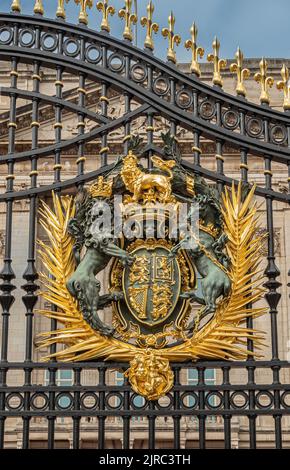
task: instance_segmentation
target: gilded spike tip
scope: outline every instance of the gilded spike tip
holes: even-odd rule
[[[101,30],[103,31],[110,32],[110,27],[108,19],[109,15],[113,16],[115,13],[115,8],[112,6],[108,4],[108,0],[102,0],[104,1],[99,1],[96,6],[98,10],[98,11],[102,12],[103,17],[102,15]]]
[[[151,50],[154,50],[154,44],[152,36],[153,32],[156,34],[157,33],[159,29],[159,25],[157,23],[153,22],[153,18],[154,6],[151,0],[147,6],[147,17],[142,17],[140,21],[141,24],[144,28],[146,25],[147,29],[146,38],[145,37],[144,47]]]
[[[37,0],[35,1],[34,10],[33,9],[35,15],[36,14],[42,15],[44,14],[44,10],[42,2],[42,0]]]
[[[87,8],[91,9],[93,5],[93,0],[75,0],[76,5],[80,4],[80,10],[79,19],[79,23],[81,23],[87,25],[88,23],[88,19]]]
[[[282,90],[284,93],[284,97],[283,106],[284,110],[290,110],[290,87],[289,74],[289,70],[284,63],[282,67],[280,74],[281,73],[282,80],[277,83],[277,88],[278,90]]]
[[[118,16],[122,19],[124,19],[125,23],[125,25],[123,33],[123,38],[127,40],[132,41],[133,40],[132,25],[137,23],[137,15],[132,13],[132,0],[125,0],[125,6],[123,9],[119,10]]]
[[[21,7],[20,0],[13,0],[13,1],[11,5],[11,11],[14,12],[19,12],[20,14],[21,10]]]
[[[58,5],[56,13],[56,17],[59,18],[65,19],[66,17],[65,9],[64,5],[65,1],[67,3],[70,1],[68,0],[58,0]]]
[[[230,69],[231,73],[236,73],[237,77],[237,82],[236,91],[237,95],[243,96],[246,97],[246,89],[244,84],[244,80],[248,79],[250,76],[250,70],[246,68],[243,68],[243,61],[244,57],[242,52],[239,47],[238,47],[237,51],[235,55],[237,62],[230,65]]]
[[[265,104],[269,105],[270,103],[270,98],[268,90],[273,86],[274,82],[274,81],[273,77],[269,76],[267,76],[267,72],[268,64],[264,57],[262,58],[259,65],[260,67],[260,72],[256,73],[254,76],[255,80],[261,85],[261,91],[260,100],[261,104]]]
[[[197,41],[198,29],[195,23],[193,23],[191,28],[190,31],[191,35],[191,39],[188,39],[185,43],[185,47],[188,51],[190,48],[192,52],[191,71],[193,73],[200,78],[200,74],[201,76],[200,66],[198,62],[198,55],[201,59],[204,55],[204,48],[197,46]]]
[[[220,43],[217,38],[216,36],[212,44],[213,49],[213,53],[209,54],[207,58],[208,62],[213,62],[214,66],[214,70],[213,79],[212,81],[214,85],[221,87],[223,86],[223,80],[221,74],[221,70],[226,68],[227,62],[225,59],[220,59],[219,56]]]
[[[176,53],[174,47],[175,43],[178,46],[181,42],[181,38],[179,34],[175,34],[174,31],[175,19],[172,10],[168,19],[168,23],[169,27],[167,28],[163,28],[162,31],[162,35],[166,38],[168,38],[168,42],[167,57],[168,61],[169,61],[175,64],[176,62]]]

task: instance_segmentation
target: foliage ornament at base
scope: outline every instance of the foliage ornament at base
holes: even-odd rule
[[[253,200],[255,187],[250,189],[240,184],[225,189],[222,195],[199,176],[183,168],[180,153],[175,141],[169,134],[165,134],[162,154],[151,157],[152,169],[145,169],[141,164],[140,141],[136,138],[131,140],[129,155],[119,158],[112,170],[102,175],[88,188],[82,188],[75,197],[52,195],[52,207],[43,202],[40,211],[40,222],[50,243],[39,242],[39,251],[45,272],[41,276],[44,288],[42,298],[54,306],[51,310],[41,309],[39,313],[57,321],[58,329],[40,334],[37,339],[39,347],[60,346],[43,360],[80,361],[103,359],[131,364],[126,373],[134,391],[149,400],[157,400],[172,388],[174,378],[169,363],[201,359],[243,360],[250,356],[258,356],[263,343],[263,333],[245,325],[246,320],[265,314],[267,309],[262,306],[252,306],[264,296],[263,276],[259,267],[263,237],[258,234],[257,209]],[[108,230],[100,221],[107,210],[111,224]],[[180,222],[173,234],[170,225],[176,214]],[[104,320],[108,311],[109,306],[113,321]],[[109,279],[104,279],[103,269],[109,268]],[[247,344],[250,339],[255,348],[248,351]],[[132,229],[129,236],[125,233],[130,225]],[[115,214],[123,216],[117,223]]]

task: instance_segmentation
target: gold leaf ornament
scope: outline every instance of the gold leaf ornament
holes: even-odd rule
[[[259,317],[267,312],[267,308],[261,306],[253,307],[254,303],[263,298],[265,292],[262,286],[263,276],[259,266],[264,237],[257,235],[258,226],[256,205],[252,203],[255,187],[251,189],[245,200],[242,199],[242,188],[240,183],[237,188],[226,189],[222,196],[223,204],[224,231],[228,238],[226,248],[231,261],[229,273],[232,283],[231,293],[228,297],[219,302],[214,316],[207,324],[195,331],[194,336],[175,346],[159,349],[149,348],[145,349],[111,337],[105,337],[90,327],[83,317],[77,302],[67,290],[66,283],[75,268],[73,253],[73,241],[67,230],[68,221],[74,216],[75,209],[73,197],[69,196],[58,196],[53,193],[53,208],[43,202],[40,211],[40,222],[48,238],[50,244],[39,241],[39,253],[46,272],[40,275],[43,287],[42,297],[46,301],[57,306],[57,311],[42,309],[37,312],[58,322],[58,329],[42,333],[37,338],[38,346],[46,348],[54,344],[62,344],[66,347],[44,357],[44,361],[53,360],[66,361],[84,361],[101,358],[107,360],[132,363],[127,375],[134,389],[148,399],[165,393],[163,376],[157,377],[162,368],[157,367],[158,362],[166,366],[169,382],[172,387],[169,363],[201,359],[243,360],[250,356],[260,356],[259,351],[263,345],[264,333],[245,326],[246,319]],[[249,351],[246,344],[249,339],[253,342],[255,352]],[[142,372],[146,375],[149,385],[140,384]],[[139,380],[131,372],[137,368]]]

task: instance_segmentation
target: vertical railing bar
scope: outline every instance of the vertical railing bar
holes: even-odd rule
[[[73,419],[73,449],[79,449],[80,441],[80,427],[81,417],[79,416],[74,416]],[[81,368],[75,368],[74,371],[74,385],[76,386],[80,386],[81,384]],[[80,392],[75,390],[74,395],[74,410],[80,410]]]
[[[229,390],[224,390],[224,409],[229,411],[229,414],[225,415],[224,416],[224,435],[225,449],[231,449],[231,422],[232,416],[230,412],[230,394]],[[224,367],[222,368],[223,374],[223,385],[230,385],[230,367]]]
[[[30,199],[29,229],[28,252],[27,267],[22,277],[26,280],[26,284],[22,287],[27,293],[22,297],[26,308],[26,345],[25,362],[32,362],[33,321],[34,315],[33,311],[38,298],[35,294],[38,287],[34,282],[39,278],[35,266],[35,260],[36,210],[37,198],[34,194]],[[33,156],[33,150],[38,149],[39,115],[39,100],[35,97],[32,104],[32,141],[31,148],[32,152],[31,163],[31,171],[30,175],[31,181],[31,189],[37,187],[37,178],[38,174],[37,167],[38,159]],[[29,446],[29,430],[31,417],[23,417],[23,443],[22,447],[26,450]],[[39,94],[40,86],[40,64],[35,61],[33,73],[33,91]],[[25,386],[31,386],[32,368],[25,368]],[[30,408],[30,392],[25,392],[24,397],[24,409],[28,411]],[[39,48],[40,40],[40,31],[37,27],[36,36],[36,47]]]
[[[206,415],[201,414],[198,416],[199,424],[199,448],[201,449],[205,449],[206,447]],[[203,367],[197,367],[198,373],[198,385],[200,386],[204,386],[205,384],[205,368]],[[204,410],[205,408],[205,392],[199,389],[198,394],[198,406],[199,410]]]
[[[1,292],[0,301],[2,309],[2,333],[1,356],[1,362],[4,363],[8,362],[9,321],[11,305],[14,303],[15,297],[11,294],[15,287],[11,282],[15,277],[12,265],[12,252],[13,208],[13,199],[7,199],[6,208],[6,223],[5,244],[4,261],[3,268],[0,274],[0,279],[4,280],[0,287]],[[13,93],[10,96],[10,107],[8,131],[8,155],[12,155],[15,151],[16,121],[16,112],[17,94]],[[6,418],[1,415],[1,411],[5,411],[5,392],[0,393],[0,448],[4,448],[5,426]],[[8,172],[6,179],[6,193],[13,192],[14,186],[14,161],[9,159],[7,164]],[[17,88],[17,84],[18,74],[17,70],[18,62],[16,57],[11,57],[11,69],[10,73],[11,81],[11,88]],[[7,379],[8,367],[1,367],[1,386],[5,387]],[[13,35],[13,42],[16,46],[18,42],[18,26],[14,24]]]
[[[148,406],[149,410],[148,421],[148,447],[150,450],[154,450],[156,442],[155,441],[155,436],[156,420],[156,416],[150,414],[150,411],[153,411],[155,408],[155,404],[153,401],[149,401],[149,405]]]
[[[109,100],[107,95],[109,90],[108,84],[104,81],[102,81],[101,88],[101,92],[102,94],[100,98],[101,102],[101,113],[104,117],[108,118],[108,108]],[[108,164],[108,133],[106,132],[102,134],[101,145],[101,166],[104,166]],[[104,43],[102,46],[102,67],[107,70],[107,47]]]
[[[84,73],[80,73],[79,76],[78,100],[78,105],[83,108],[85,107],[86,103],[86,97],[87,93],[85,87],[86,77]],[[85,143],[81,140],[78,144],[78,153],[77,164],[78,176],[84,175],[84,170],[86,158],[84,154],[85,147]],[[78,125],[77,123],[78,132],[79,137],[85,133],[85,119],[83,114],[79,112],[78,117]],[[82,186],[82,184],[78,184],[78,187]]]
[[[174,415],[173,417],[174,441],[174,449],[180,449],[180,430],[181,416],[182,415],[177,412],[180,410],[180,393],[177,389],[173,393],[174,407],[174,412],[175,410],[178,414]],[[178,367],[174,367],[173,371],[174,375],[174,385],[179,387],[180,383],[180,368]]]
[[[278,310],[277,308],[282,295],[276,290],[282,285],[276,278],[281,274],[275,262],[274,230],[273,209],[273,198],[267,195],[266,200],[267,229],[268,235],[268,264],[265,273],[269,280],[264,284],[268,291],[265,296],[270,308],[271,330],[272,360],[279,360],[278,335],[278,329],[277,320]],[[265,169],[264,173],[265,177],[265,185],[266,189],[272,189],[272,181],[271,156],[265,155],[264,159],[265,165]],[[275,428],[275,444],[278,449],[282,448],[282,441],[281,418],[280,414],[274,414]],[[268,119],[264,119],[264,138],[265,142],[270,142],[269,124]],[[273,375],[273,385],[280,384],[279,374],[280,370],[280,367],[272,367]],[[274,405],[276,410],[280,408],[280,393],[278,389],[274,389]]]
[[[105,424],[106,416],[98,416],[98,448],[100,449],[104,449],[105,447]],[[100,411],[105,411],[105,392],[100,390],[99,395],[99,407]],[[99,367],[99,385],[101,386],[105,386],[105,375],[106,369],[105,367],[101,367],[100,369]]]
[[[247,149],[241,148],[240,151],[240,161],[241,179],[246,185],[248,182],[248,154]],[[250,446],[251,450],[256,448],[256,422],[257,416],[253,414],[248,416],[249,424]],[[255,385],[255,371],[254,360],[253,355],[249,353],[247,360],[249,361],[253,361],[253,366],[247,367],[248,375],[248,384]],[[240,131],[241,135],[245,135],[246,129],[245,113],[241,109],[240,114]],[[249,409],[251,410],[255,409],[255,391],[250,389],[249,394]],[[248,336],[247,341],[247,348],[249,352],[254,352],[254,345],[252,340]],[[254,325],[253,324],[253,317],[248,317],[246,321],[247,328],[252,329]],[[252,305],[249,303],[246,307],[251,309]]]
[[[129,449],[130,447],[130,416],[123,416],[123,449]],[[124,411],[129,411],[130,409],[130,391],[125,389],[124,394],[124,402],[123,407]],[[129,381],[127,377],[124,377],[124,381],[123,385],[124,387],[128,387],[130,385]]]

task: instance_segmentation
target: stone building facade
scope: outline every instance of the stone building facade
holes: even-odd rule
[[[13,257],[13,267],[15,271],[16,299],[11,309],[9,345],[9,362],[23,362],[25,346],[25,316],[21,295],[22,277],[27,258],[29,219],[29,207],[27,199],[14,202]],[[274,220],[276,261],[280,271],[281,293],[278,316],[280,359],[288,360],[290,352],[290,302],[287,290],[287,277],[290,264],[290,209],[286,204],[274,202],[275,216]],[[16,152],[20,152],[31,149],[31,103],[19,98],[17,112]],[[40,113],[39,145],[48,145],[54,141],[54,111],[51,106],[41,104]],[[275,447],[274,419],[269,417],[257,417],[257,447]],[[207,448],[223,447],[224,426],[222,417],[216,416],[207,418],[206,431]],[[233,417],[232,422],[232,448],[249,448],[249,420],[243,417]],[[181,419],[181,447],[186,448],[198,446],[198,423],[194,415]],[[81,448],[95,448],[97,444],[97,415],[93,414],[81,420]],[[173,431],[172,418],[157,418],[156,427],[156,448],[171,448],[173,441]],[[30,447],[35,448],[47,447],[47,420],[35,417],[30,422]],[[106,447],[111,448],[122,448],[122,425],[120,417],[107,418],[106,429]],[[72,447],[72,420],[68,418],[56,418],[56,447],[67,448]],[[134,418],[131,424],[131,447],[144,448],[148,447],[146,418]],[[22,419],[7,418],[6,429],[6,447],[13,448],[22,446]],[[0,95],[0,155],[7,152],[7,133],[9,118],[9,99]],[[246,83],[249,101],[259,103],[259,87],[253,78],[255,72],[259,71],[259,60],[249,58],[244,65],[251,70],[251,78]],[[224,172],[231,178],[240,179],[239,156],[230,148],[224,148]],[[94,141],[85,146],[86,171],[93,171],[99,167],[99,152],[102,142]],[[53,159],[43,157],[39,162],[38,185],[47,185],[53,181]],[[201,143],[203,167],[216,171],[215,147],[212,142],[203,139]],[[76,174],[76,154],[73,148],[62,155],[62,179],[71,178]],[[15,190],[28,188],[30,167],[28,162],[19,163],[15,167]],[[255,321],[255,327],[266,332],[265,346],[260,353],[267,359],[271,359],[270,319],[267,315]],[[68,101],[75,102],[79,84],[73,75],[63,74],[63,95]],[[63,140],[78,134],[77,115],[63,111]],[[55,71],[42,68],[40,90],[44,94],[55,95]],[[273,187],[278,191],[287,192],[287,176],[284,167],[273,163]],[[100,106],[101,89],[94,84],[87,82],[87,108],[96,112]],[[124,98],[110,91],[108,111],[110,117],[117,118],[124,113]],[[122,152],[122,132],[118,129],[109,135],[109,162]],[[249,160],[249,182],[264,182],[262,160],[257,157]],[[32,73],[30,65],[21,65],[19,69],[18,87],[27,91],[32,90]],[[190,159],[192,136],[184,130],[178,130],[177,135],[183,156]],[[268,72],[276,81],[280,79],[280,70],[284,62],[290,67],[290,61],[279,59],[270,59]],[[3,255],[5,240],[5,207],[3,203],[0,207],[0,260]],[[48,320],[35,313],[34,319],[35,335],[50,328]],[[274,87],[270,90],[271,106],[282,111],[282,94]],[[290,448],[290,417],[284,417],[282,422],[284,446]],[[0,63],[0,85],[8,87],[10,83],[8,63]],[[224,72],[224,91],[235,95],[235,80],[232,74]],[[8,384],[15,386],[24,382],[23,373],[9,370]],[[160,132],[166,130],[168,125],[165,119],[161,118],[154,122],[156,142],[160,142]],[[146,134],[144,118],[138,118],[132,124],[131,133]],[[260,369],[256,373],[256,382],[262,384],[272,380],[271,372]],[[46,384],[48,378],[42,370],[33,371],[33,384]],[[202,63],[202,81],[210,83],[212,76],[212,65]],[[71,372],[63,370],[57,377],[57,382],[66,385],[72,382]],[[96,379],[93,372],[82,371],[82,384],[93,384]],[[209,370],[206,380],[212,384],[220,382],[222,378]],[[231,383],[242,383],[239,369],[231,371]],[[266,230],[264,205],[261,199],[260,215],[262,232]],[[112,373],[107,379],[113,383],[121,383],[123,375]],[[184,382],[197,383],[194,375],[181,377]],[[1,193],[5,191],[5,173],[0,174]],[[39,361],[45,352],[34,349],[34,359]],[[95,124],[87,119],[85,131],[92,130]],[[289,383],[290,378],[285,372],[281,379],[283,383]],[[37,225],[38,239],[44,237],[41,227]],[[189,71],[188,63],[178,66],[185,72]],[[107,322],[110,316],[110,308],[103,312]],[[40,299],[37,308],[44,304]],[[263,262],[266,266],[265,249]],[[65,409],[66,404],[64,399],[62,404]]]

